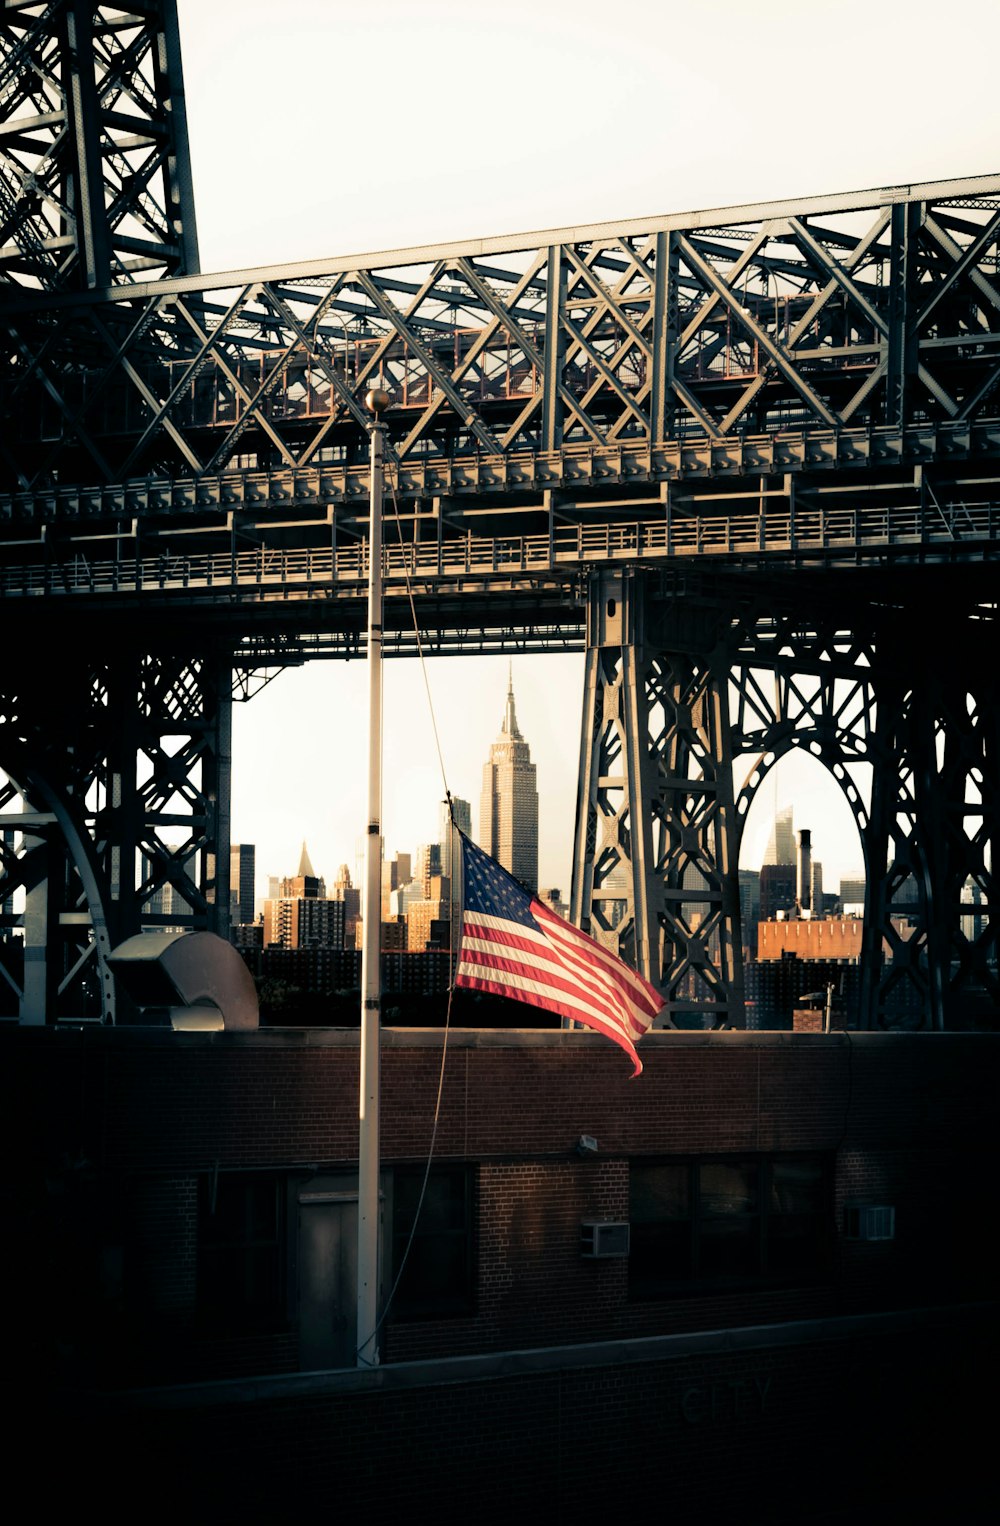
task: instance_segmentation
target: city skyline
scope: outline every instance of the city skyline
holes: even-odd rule
[[[356,859],[366,820],[363,767],[367,738],[355,729],[347,746],[342,717],[364,717],[365,663],[315,663],[318,673],[288,669],[245,704],[234,706],[233,744],[232,839],[256,844],[258,887],[272,874],[285,874],[306,839],[312,860],[331,881],[336,867],[346,862],[356,883]],[[557,886],[568,899],[579,737],[559,729],[563,706],[552,706],[552,695],[576,684],[578,732],[582,699],[583,654],[546,654],[530,658],[428,659],[427,669],[448,785],[453,796],[472,802],[472,836],[478,836],[482,769],[504,720],[510,671],[517,694],[520,731],[546,758],[537,765],[539,798],[539,884]],[[440,807],[445,791],[424,684],[412,659],[387,661],[384,676],[383,833],[385,858],[440,840]],[[479,680],[464,690],[461,713],[446,703],[453,671],[472,661]],[[304,749],[293,740],[307,721],[312,742]],[[538,663],[544,681],[529,677]],[[317,765],[317,755],[329,758],[328,766]]]
[[[356,730],[347,746],[341,716],[364,716],[365,663],[326,662],[284,672],[245,704],[234,705],[232,840],[256,845],[258,899],[269,875],[290,874],[306,840],[313,862],[331,883],[338,866],[346,863],[357,885],[357,850],[363,839],[365,737]],[[583,655],[577,653],[428,659],[427,672],[447,778],[452,795],[472,802],[472,836],[478,840],[482,764],[503,723],[509,672],[513,674],[521,730],[538,762],[539,822],[539,886],[556,887],[569,899],[582,702]],[[412,658],[388,661],[384,681],[383,833],[386,859],[440,840],[440,810],[444,789],[424,683]],[[776,812],[791,806],[796,830],[811,829],[813,857],[822,863],[827,890],[862,870],[862,850],[849,807],[822,765],[805,752],[794,752],[779,763],[757,793],[744,826],[741,866],[756,869],[763,863]],[[294,744],[295,733],[308,722],[312,743],[304,748]],[[736,769],[737,787],[753,765],[748,757]],[[461,711],[447,702],[457,685],[463,690]],[[478,681],[465,686],[460,675],[473,666]]]

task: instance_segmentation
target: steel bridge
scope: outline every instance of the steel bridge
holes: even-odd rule
[[[230,707],[283,665],[363,650],[367,546],[367,388],[389,392],[386,628],[390,652],[415,649],[408,586],[427,649],[440,652],[586,650],[572,916],[662,986],[669,1023],[710,1028],[744,1022],[737,862],[743,821],[770,768],[795,747],[824,763],[850,802],[868,872],[860,1026],[942,1028],[1000,1000],[991,902],[1000,759],[995,568],[1000,531],[1000,174],[204,276],[199,270],[175,4],[15,3],[0,27],[0,581],[7,659],[0,685],[0,766],[4,767],[0,981],[22,1022],[114,1020],[115,993],[104,955],[126,935],[165,920],[156,896],[168,884],[187,909],[169,922],[228,931]],[[752,762],[743,791],[732,783],[737,758]],[[974,925],[962,898],[971,882],[979,899]]]

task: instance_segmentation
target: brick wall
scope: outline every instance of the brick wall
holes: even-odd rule
[[[475,1312],[456,1319],[387,1322],[383,1349],[389,1362],[575,1342],[657,1335],[990,1296],[986,1258],[981,1254],[982,1204],[992,1200],[991,1136],[1000,1040],[991,1035],[650,1034],[643,1044],[644,1074],[634,1082],[618,1049],[587,1033],[467,1031],[451,1035],[436,1146],[438,1160],[470,1160],[477,1168],[477,1286]],[[0,1032],[8,1170],[16,1162],[14,1226],[50,1270],[35,1277],[38,1289],[49,1287],[60,1255],[87,1268],[123,1247],[124,1305],[143,1314],[127,1328],[131,1374],[156,1379],[294,1369],[297,1363],[293,1296],[289,1329],[272,1335],[213,1341],[192,1331],[195,1189],[199,1176],[217,1171],[344,1166],[357,1159],[357,1032],[330,1030],[176,1035],[162,1030],[6,1031]],[[628,1219],[628,1159],[642,1156],[827,1152],[835,1162],[835,1252],[829,1276],[814,1286],[629,1303],[625,1261],[587,1262],[578,1253],[582,1218]],[[383,1035],[382,1156],[384,1163],[422,1161],[430,1140],[440,1066],[440,1034],[398,1030]],[[896,1239],[859,1245],[840,1234],[845,1203],[886,1202],[896,1206]],[[72,1221],[91,1225],[84,1237],[60,1219],[58,1177],[97,1206]],[[13,1294],[27,1309],[26,1330],[45,1318],[42,1291],[33,1303],[19,1283]],[[583,1133],[596,1137],[599,1153],[581,1161],[574,1146]],[[35,1227],[41,1212],[48,1227],[40,1249]]]
[[[855,1525],[859,1522],[972,1523],[990,1519],[992,1411],[976,1397],[977,1378],[990,1370],[996,1351],[996,1317],[976,1308],[964,1316],[933,1311],[763,1331],[759,1329],[605,1348],[570,1348],[529,1358],[419,1364],[367,1374],[346,1373],[155,1392],[96,1401],[68,1418],[50,1398],[30,1418],[60,1437],[62,1468],[45,1486],[45,1501],[69,1506],[99,1490],[104,1519],[126,1521],[152,1512],[199,1519],[274,1521],[311,1514],[389,1523],[414,1512],[440,1523],[546,1520],[556,1526],[600,1518],[750,1523],[754,1526]]]

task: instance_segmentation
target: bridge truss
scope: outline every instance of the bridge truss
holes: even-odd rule
[[[754,789],[786,749],[807,746],[843,785],[862,835],[869,877],[864,1025],[945,1024],[969,982],[997,1001],[995,932],[989,910],[997,791],[996,680],[979,655],[995,624],[1000,465],[1000,175],[207,276],[198,275],[175,17],[171,0],[130,13],[63,2],[6,8],[0,170],[13,202],[0,260],[0,597],[23,656],[4,677],[0,729],[37,829],[6,848],[4,888],[20,882],[67,927],[134,931],[168,883],[189,926],[226,924],[228,701],[287,663],[362,650],[367,548],[367,388],[388,391],[387,629],[390,651],[414,650],[404,573],[431,651],[587,648],[573,901],[575,917],[662,984],[672,1022],[709,1026],[742,1021],[737,867],[741,827]],[[39,865],[69,820],[90,857],[83,883],[75,849],[57,891]],[[99,957],[98,935],[74,934],[50,990]],[[54,662],[39,655],[69,628],[87,633],[88,664],[68,660],[64,633]],[[146,165],[148,176],[122,173],[123,115]],[[53,756],[53,704],[80,727]],[[959,909],[970,879],[982,900],[974,934]],[[743,794],[734,791],[732,763],[760,756]],[[72,28],[93,15],[86,68]],[[53,1015],[14,977],[22,1010]],[[25,165],[36,152],[35,181],[51,189],[32,202]],[[88,217],[71,207],[90,165]],[[870,799],[858,794],[857,769],[870,771]]]

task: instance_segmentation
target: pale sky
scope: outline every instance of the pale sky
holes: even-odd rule
[[[1000,16],[996,0],[840,0],[836,6],[794,0],[635,0],[625,9],[590,0],[509,0],[494,8],[456,0],[386,0],[371,6],[315,0],[178,0],[202,267],[207,272],[569,225],[996,172],[1000,165],[995,98]],[[285,673],[235,714],[232,840],[256,842],[259,875],[293,873],[305,838],[317,871],[331,877],[341,861],[351,865],[364,822],[364,665],[320,662]],[[538,767],[542,827],[540,881],[568,892],[582,697],[582,656],[514,657],[518,716]],[[436,838],[441,779],[418,668],[409,660],[387,664],[384,828],[388,855]],[[431,663],[430,674],[450,789],[477,807],[481,770],[503,714],[508,659],[449,658]],[[777,804],[794,803],[796,827],[810,826],[829,889],[861,860],[850,817],[805,761],[777,773]],[[744,863],[759,864],[776,798],[769,783],[748,822]]]

